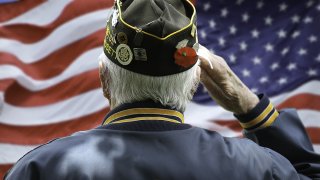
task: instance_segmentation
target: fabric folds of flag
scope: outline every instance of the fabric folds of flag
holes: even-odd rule
[[[97,70],[98,64],[97,57],[102,51],[105,23],[112,10],[113,0],[95,0],[91,1],[81,0],[24,0],[20,2],[0,4],[0,177],[4,174],[14,163],[26,153],[34,148],[55,138],[66,136],[74,132],[96,127],[102,123],[103,118],[108,111],[108,105],[102,94]],[[315,21],[320,18],[320,1],[301,1],[281,3],[274,1],[257,1],[233,0],[221,1],[197,0],[198,16],[198,26],[199,41],[219,55],[223,56],[238,75],[254,92],[262,92],[269,95],[273,104],[279,109],[290,107],[296,108],[314,144],[315,149],[320,153],[320,90],[320,71],[319,36],[320,28]],[[193,100],[188,106],[185,116],[186,123],[217,131],[226,136],[241,136],[241,127],[232,114],[224,110],[212,101],[203,87],[200,87]]]

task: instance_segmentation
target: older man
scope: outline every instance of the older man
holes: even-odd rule
[[[309,139],[295,111],[289,110],[278,112],[263,94],[257,96],[250,91],[231,70],[222,58],[211,53],[197,42],[195,7],[188,0],[116,0],[114,12],[107,24],[104,45],[104,53],[99,58],[100,76],[104,95],[109,100],[112,110],[108,113],[100,127],[91,130],[76,133],[71,136],[52,141],[28,153],[10,171],[5,178],[9,180],[66,179],[231,179],[303,179],[320,178],[320,156],[314,153]],[[214,100],[226,109],[233,112],[244,129],[245,139],[223,137],[217,133],[194,127],[184,123],[183,111],[196,89],[200,80],[207,88]]]

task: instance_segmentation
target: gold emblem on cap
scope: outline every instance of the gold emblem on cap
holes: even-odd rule
[[[125,65],[126,65],[130,64],[133,58],[133,55],[131,50],[129,46],[125,44],[121,44],[117,47],[116,52],[116,57],[120,64]]]
[[[128,43],[128,39],[126,34],[123,32],[119,32],[117,35],[117,40],[119,44],[127,44]]]

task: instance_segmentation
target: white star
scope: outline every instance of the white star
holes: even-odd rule
[[[287,67],[288,70],[291,71],[295,69],[296,69],[296,63],[290,63]]]
[[[201,38],[206,39],[207,35],[207,33],[203,30],[201,30],[200,33]]]
[[[308,39],[310,43],[313,43],[317,41],[317,36],[313,35],[311,35]]]
[[[291,19],[293,23],[297,23],[300,22],[300,17],[298,15],[294,15]]]
[[[243,0],[237,0],[236,4],[239,5],[240,5],[245,1]]]
[[[310,7],[315,3],[311,0],[309,0],[306,4],[307,7]]]
[[[254,65],[262,64],[261,63],[261,57],[260,59],[257,55],[256,57],[254,57],[252,61],[253,61]]]
[[[315,60],[318,62],[320,62],[320,53],[316,58]]]
[[[286,31],[285,31],[282,29],[277,33],[279,38],[285,38],[286,36]]]
[[[251,31],[252,37],[254,38],[258,38],[260,33],[258,30],[254,29],[255,30]]]
[[[275,70],[279,68],[279,64],[276,62],[274,63],[269,67],[273,70]]]
[[[222,37],[221,36],[218,40],[219,42],[220,47],[221,46],[225,46],[225,42],[226,42],[224,38]]]
[[[263,20],[265,20],[265,24],[268,25],[272,25],[272,23],[273,19],[269,16],[268,16]]]
[[[262,85],[263,84],[269,81],[267,76],[264,76],[260,78],[259,81]]]
[[[204,4],[203,7],[204,11],[208,11],[211,7],[211,6],[210,2],[208,2]]]
[[[318,11],[320,11],[320,5],[318,5],[317,8]]]
[[[208,93],[208,91],[206,87],[205,86],[201,86],[203,87],[202,92],[204,93]]]
[[[297,31],[297,30],[293,32],[292,37],[292,38],[296,38],[300,35],[300,31]]]
[[[287,4],[283,3],[279,5],[280,12],[281,11],[286,11],[287,7],[288,7]]]
[[[233,54],[232,53],[229,57],[231,63],[236,63],[236,59],[237,59],[235,55]]]
[[[251,74],[251,72],[249,70],[245,69],[242,71],[242,75],[245,77],[249,77]]]
[[[228,13],[229,13],[227,9],[228,8],[223,8],[221,11],[221,17],[227,17]]]
[[[316,76],[317,74],[317,70],[315,69],[309,69],[307,73],[309,76]]]
[[[252,93],[258,93],[258,88],[252,88],[250,89]]]
[[[210,28],[214,29],[216,25],[215,21],[212,19],[209,21],[209,24]]]
[[[265,50],[268,52],[272,52],[274,48],[274,47],[271,43],[267,43],[265,46]]]
[[[298,52],[298,54],[302,56],[303,55],[307,54],[307,50],[303,48],[300,48]]]
[[[247,46],[246,42],[243,41],[239,44],[240,48],[241,51],[246,51],[247,50]]]
[[[257,9],[261,9],[264,5],[264,2],[263,1],[259,1],[258,3],[257,1]]]
[[[248,22],[248,21],[250,17],[248,14],[249,13],[245,13],[243,14],[242,15],[242,21],[244,22]]]
[[[233,25],[230,27],[229,28],[230,34],[236,34],[237,30],[237,28]]]
[[[304,21],[305,24],[312,23],[313,21],[314,20],[310,17],[308,16],[306,17],[305,17],[303,21]]]
[[[287,78],[283,77],[278,80],[279,85],[282,85],[287,83]]]
[[[288,47],[284,48],[281,52],[281,53],[283,56],[287,54],[289,51],[290,49],[291,48]]]

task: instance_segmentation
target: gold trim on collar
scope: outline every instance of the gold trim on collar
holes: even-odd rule
[[[130,118],[117,121],[109,123],[110,124],[118,124],[128,122],[143,121],[148,121],[152,120],[156,121],[160,120],[158,121],[164,121],[176,123],[182,123],[177,120],[174,120],[169,118],[159,117],[138,117],[136,118]]]
[[[121,111],[112,115],[105,120],[104,125],[108,124],[112,121],[121,117],[123,117],[133,115],[140,115],[153,114],[161,116],[161,115],[165,115],[172,116],[176,117],[180,119],[183,124],[184,122],[184,118],[183,114],[178,111],[174,110],[165,109],[153,108],[131,108],[133,109],[129,109]],[[138,118],[152,120],[156,120],[160,118],[158,117],[135,117]],[[176,122],[180,122],[178,121],[173,119],[162,117],[161,118],[162,120],[166,119],[167,121],[170,120],[170,122],[174,121]],[[148,119],[148,118],[152,118],[153,119]],[[135,118],[130,118],[133,119]],[[122,119],[121,121],[123,121]]]

